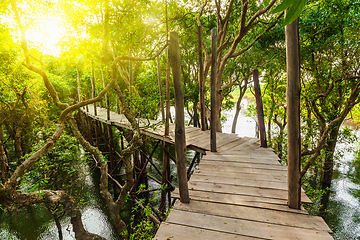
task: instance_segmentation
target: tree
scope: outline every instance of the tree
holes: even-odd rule
[[[354,13],[359,7],[358,1],[351,1],[345,2],[336,0],[329,2],[322,2],[318,5],[312,7],[311,12],[302,18],[301,26],[303,34],[303,43],[302,47],[303,57],[302,65],[305,72],[303,79],[303,99],[309,111],[308,129],[311,130],[317,125],[318,138],[313,139],[313,142],[306,142],[306,146],[301,155],[310,157],[305,165],[302,171],[302,177],[307,170],[317,159],[323,151],[325,156],[323,167],[322,185],[324,189],[330,187],[334,163],[334,152],[340,131],[340,127],[343,121],[356,104],[360,102],[359,94],[360,90],[359,62],[357,56],[359,52],[358,46],[359,44],[356,30],[359,25],[359,20]],[[314,146],[312,150],[307,149],[310,145]]]
[[[218,54],[217,60],[216,99],[216,114],[217,130],[221,132],[221,124],[220,120],[221,114],[221,105],[226,92],[235,85],[231,81],[235,78],[232,76],[226,76],[226,69],[228,62],[232,61],[240,56],[251,48],[261,37],[265,33],[274,27],[277,21],[282,15],[282,13],[275,17],[268,15],[271,7],[275,4],[276,0],[259,5],[255,2],[250,2],[245,0],[240,3],[232,0],[226,4],[222,4],[218,1],[215,1],[216,9],[216,19],[218,42],[218,46],[217,50]],[[206,77],[211,62],[206,49],[205,54],[204,74]],[[224,81],[227,77],[231,80],[227,83]],[[215,26],[210,22],[209,27]],[[205,48],[206,44],[202,44]]]

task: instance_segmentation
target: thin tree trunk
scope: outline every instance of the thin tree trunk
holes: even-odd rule
[[[8,160],[3,144],[2,140],[3,138],[3,127],[4,126],[0,125],[0,174],[1,182],[3,183],[7,180],[8,174]]]
[[[332,130],[331,130],[329,134],[329,138],[327,142],[327,146],[325,148],[325,157],[323,174],[321,182],[322,183],[322,187],[325,191],[328,188],[330,188],[332,179],[334,163],[334,154],[339,130],[339,126],[334,126]]]

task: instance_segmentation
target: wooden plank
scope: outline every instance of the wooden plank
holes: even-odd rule
[[[272,159],[279,160],[279,157],[275,154],[273,154],[269,152],[256,152],[256,150],[253,150],[249,151],[228,151],[215,154],[216,153],[207,153],[207,156],[210,156],[217,157],[215,156],[227,158],[233,157],[246,157],[251,158],[268,159]]]
[[[248,145],[249,146],[242,148],[244,149],[240,149],[243,151],[250,150],[255,150],[261,146],[259,142],[254,142],[256,143],[252,143]]]
[[[247,186],[263,188],[276,189],[283,190],[287,190],[287,186],[286,182],[280,182],[265,180],[254,180],[253,178],[247,179],[243,179],[231,177],[217,176],[209,176],[198,174],[193,174],[191,177],[191,182],[202,182],[211,183],[224,184],[240,186]]]
[[[168,218],[166,223],[170,223],[195,227],[210,230],[242,235],[259,238],[268,239],[292,239],[307,240],[312,239],[327,240],[332,238],[329,233],[323,230],[322,231],[306,229],[292,226],[271,224],[267,223],[250,221],[241,219],[237,219],[220,216],[216,216],[207,214],[201,214],[193,212],[188,212],[174,209]]]
[[[235,240],[233,239],[240,240],[254,240],[259,238],[248,237],[237,234],[226,233],[218,231],[215,231],[207,229],[193,227],[163,222],[157,232],[156,236],[152,239],[157,240],[184,240],[195,239],[218,240]]]
[[[266,188],[249,186],[232,185],[224,184],[213,183],[201,182],[196,182],[190,181],[188,184],[189,189],[193,190],[213,192],[244,195],[264,197],[271,198],[287,200],[287,192],[286,190]],[[308,198],[304,192],[302,192],[302,203],[311,204],[311,200]]]
[[[237,136],[233,134],[217,133],[216,142],[217,147],[222,146],[238,138]],[[191,144],[204,149],[209,149],[210,151],[210,140],[208,136],[206,134],[206,137],[201,138],[200,136],[197,138],[192,138],[191,140]]]
[[[187,140],[191,140],[192,138],[199,137],[199,135],[204,136],[208,135],[207,131],[202,131],[199,129],[194,130],[196,131],[190,131],[188,132],[186,131],[187,134],[186,135]]]
[[[191,132],[201,130],[201,129],[196,127],[190,126],[185,126],[185,130],[187,134]]]
[[[209,134],[205,131],[206,132],[202,131],[198,131],[200,132],[192,132],[192,135],[188,137],[186,138],[188,139],[186,139],[189,144],[197,146],[197,144],[196,143],[201,140],[206,140],[207,138],[210,142],[209,138]]]
[[[263,148],[261,147],[257,149],[254,151],[259,151],[270,152],[274,152],[274,149],[267,147],[269,148]]]
[[[187,145],[187,148],[194,151],[204,154],[206,154],[206,150],[199,148],[195,146],[189,145]]]
[[[278,160],[279,158],[275,153],[267,152],[246,151],[226,151],[226,153],[222,152],[223,153],[207,153],[208,156],[235,156],[233,155],[240,157],[247,156],[247,157],[263,159],[274,159]]]
[[[313,230],[331,232],[329,228],[321,217],[317,216],[286,212],[242,206],[238,206],[223,204],[208,202],[203,202],[195,200],[192,200],[189,204],[185,204],[178,201],[175,205],[173,210],[177,209],[178,210],[218,216],[225,217],[229,217],[239,219],[254,221],[270,224],[275,224],[279,225],[295,227],[305,229],[309,229]],[[190,217],[185,218],[190,221],[191,217]],[[172,215],[170,213],[169,217]]]
[[[210,170],[201,170],[197,169],[193,172],[195,173],[191,176],[194,176],[198,174],[201,175],[212,176],[225,177],[241,179],[248,179],[268,181],[275,182],[287,182],[287,174],[283,176],[274,176],[271,178],[270,179],[269,175],[253,175],[255,174],[245,172],[240,174],[239,173],[223,172],[214,172]]]
[[[283,176],[287,174],[287,171],[282,171],[263,169],[247,168],[239,167],[233,168],[235,167],[227,166],[220,166],[216,164],[202,164],[200,161],[200,165],[198,167],[199,170],[211,170],[215,172],[222,172],[241,173],[249,173],[267,175],[269,176],[269,179],[271,179],[271,176],[277,177],[278,176]]]
[[[258,139],[255,138],[251,139],[237,146],[230,150],[235,151],[240,150],[245,148],[246,147],[250,146],[252,143],[257,142],[260,140]]]
[[[281,166],[278,160],[272,159],[259,159],[245,156],[239,157],[234,156],[236,155],[226,155],[229,157],[221,157],[208,155],[204,155],[202,159],[202,161],[210,161],[219,162],[217,161],[226,162],[232,162],[237,163],[235,162],[244,163],[249,163],[261,165],[268,165]]]
[[[233,148],[245,142],[247,140],[243,138],[237,138],[239,139],[235,139],[235,140],[230,142],[225,145],[221,146],[218,148],[218,152],[225,152],[232,149]]]
[[[205,202],[210,202],[244,206],[262,208],[287,212],[291,212],[308,215],[309,213],[304,209],[300,210],[296,209],[292,209],[287,206],[287,200],[277,199],[265,198],[254,196],[239,195],[233,194],[221,193],[207,192],[192,190],[190,190],[190,199]],[[173,198],[179,198],[179,192],[176,188],[172,195]]]
[[[287,171],[287,166],[283,166],[279,164],[261,164],[254,162],[256,161],[250,162],[231,161],[217,160],[212,160],[202,159],[201,162],[201,166],[205,164],[210,165],[226,166],[230,166],[236,168],[250,168],[261,169],[274,170]]]
[[[239,137],[237,135],[233,134],[220,134],[219,132],[219,137],[217,137],[217,145],[218,149],[223,146],[235,140],[239,139]]]

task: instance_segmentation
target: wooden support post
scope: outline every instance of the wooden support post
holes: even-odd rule
[[[200,156],[200,153],[198,152],[197,151],[191,162],[188,168],[187,173],[188,179],[190,179],[190,176],[191,170],[193,167],[197,158],[198,160]]]
[[[170,32],[170,55],[170,61],[173,74],[173,78],[175,95],[175,144],[177,159],[177,165],[178,181],[180,196],[180,201],[184,203],[190,203],[187,181],[186,164],[186,149],[185,136],[184,113],[184,106],[183,89],[181,79],[180,57],[179,38],[177,32]]]
[[[298,18],[292,24],[285,26],[286,46],[287,76],[287,113],[288,145],[288,204],[290,208],[300,209],[301,204],[300,165],[300,149],[301,145],[300,130],[300,92],[301,88],[300,79],[300,58],[298,24]]]
[[[170,63],[169,50],[168,48],[167,55],[167,59],[166,76],[166,113],[165,111],[166,116],[165,129],[165,136],[169,136],[169,129],[171,116],[170,109]]]
[[[217,126],[216,119],[216,73],[217,75],[216,70],[217,50],[217,29],[212,29],[212,41],[211,70],[211,122],[210,120],[211,125],[210,144],[211,148],[211,152],[216,152],[216,124]]]
[[[202,29],[200,24],[198,24],[198,47],[199,67],[199,96],[200,94],[199,101],[200,106],[201,122],[201,130],[204,131],[206,130],[206,126],[205,109],[205,91],[204,82],[205,84],[204,77],[203,61],[202,42]]]
[[[164,149],[168,147],[164,141],[163,143],[163,151],[162,168],[162,178],[161,185],[166,184],[167,180],[167,166],[169,163],[169,157],[168,157],[166,152]],[[161,192],[161,200],[160,204],[159,209],[160,212],[165,213],[166,211],[166,197],[167,193],[165,189],[164,188]]]
[[[159,89],[160,101],[160,105],[162,117],[162,121],[165,121],[165,115],[164,104],[163,93],[161,77],[160,61],[160,57],[158,55],[157,57],[157,67],[158,83]]]
[[[95,81],[96,81],[95,78],[94,68],[93,63],[93,59],[92,62],[92,76],[91,80],[92,88],[92,98],[94,98],[96,94]],[[94,104],[94,115],[97,116],[97,107],[96,109],[97,105],[95,101]]]
[[[253,72],[254,89],[255,91],[256,105],[258,122],[260,134],[261,147],[266,148],[267,148],[267,144],[265,127],[264,120],[263,106],[261,92],[259,81],[259,73],[257,69],[254,69]]]
[[[80,82],[80,78],[78,68],[76,65],[77,77],[77,88],[78,102],[81,102],[81,94],[80,87],[81,89]],[[83,108],[84,109],[85,109],[84,105]]]
[[[108,94],[110,93],[106,93],[105,96],[105,100],[107,112],[107,120],[110,120],[110,107]],[[104,89],[106,85],[105,83],[105,80],[104,75],[102,70],[101,69],[102,81]]]
[[[89,108],[87,104],[85,107],[86,107],[86,112],[89,112]],[[85,91],[84,99],[86,102],[87,98],[86,92]]]

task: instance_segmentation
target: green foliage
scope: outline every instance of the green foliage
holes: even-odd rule
[[[307,0],[283,0],[280,5],[279,5],[271,12],[273,13],[277,13],[285,11],[287,9],[288,9],[286,15],[284,24],[287,25],[288,25],[294,21],[300,15],[302,11],[305,7]]]
[[[21,185],[22,191],[28,191],[30,192],[44,189],[63,190],[75,197],[81,199],[83,194],[82,189],[84,186],[84,172],[83,165],[85,162],[85,158],[81,156],[76,138],[64,132],[52,150],[46,155],[34,166],[32,170],[28,171],[22,180]],[[33,140],[38,142],[32,146],[32,152],[28,154],[24,157],[25,159],[44,145],[45,139],[51,135],[55,129],[55,125],[44,128],[37,129],[37,139]]]

